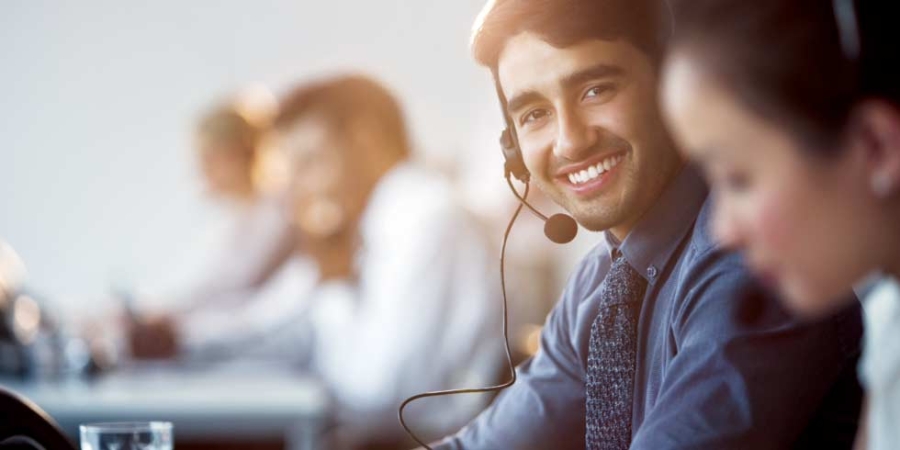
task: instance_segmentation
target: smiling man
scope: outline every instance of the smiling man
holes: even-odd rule
[[[850,448],[861,397],[854,372],[861,329],[858,305],[819,323],[796,323],[751,281],[738,255],[717,248],[708,233],[709,207],[707,189],[695,170],[682,162],[661,123],[657,105],[657,74],[661,50],[654,2],[630,0],[501,0],[490,3],[479,19],[473,39],[475,59],[492,70],[513,136],[532,181],[588,229],[604,233],[605,243],[589,252],[573,275],[559,303],[546,321],[538,354],[519,368],[519,380],[462,431],[436,445],[439,449],[707,449]]]

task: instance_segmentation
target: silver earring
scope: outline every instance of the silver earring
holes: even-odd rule
[[[871,180],[871,188],[874,194],[879,198],[885,198],[892,194],[895,186],[892,178],[889,173],[882,172],[874,174]]]

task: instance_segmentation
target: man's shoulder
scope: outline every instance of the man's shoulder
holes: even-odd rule
[[[678,256],[679,260],[676,264],[677,272],[672,275],[680,277],[682,282],[688,284],[695,284],[701,279],[719,278],[722,274],[733,281],[737,279],[746,280],[749,276],[749,272],[740,253],[724,247],[718,243],[712,233],[712,221],[713,207],[711,199],[706,199],[697,216],[693,227],[686,238],[685,246]]]
[[[669,290],[676,298],[674,304],[680,304],[694,297],[687,292],[701,293],[711,287],[721,294],[728,292],[734,293],[745,289],[752,280],[740,254],[723,247],[718,244],[711,232],[712,202],[707,198],[696,217],[692,227],[681,237],[682,243],[667,265],[671,267],[667,283],[671,283],[676,289]],[[574,308],[581,304],[602,281],[612,264],[608,246],[603,242],[599,242],[577,264],[571,274],[566,285],[563,300]]]
[[[740,253],[720,245],[713,236],[711,227],[712,223],[713,207],[712,201],[708,197],[702,206],[691,229],[685,237],[676,261],[672,261],[673,270],[669,275],[670,288],[662,290],[670,301],[665,302],[673,313],[668,318],[675,323],[686,323],[689,317],[704,317],[704,320],[694,320],[695,325],[711,321],[723,326],[734,318],[743,314],[745,309],[756,304],[751,298],[759,289],[745,263]],[[771,299],[767,298],[764,302],[768,307]]]
[[[733,254],[720,246],[712,234],[713,205],[712,198],[708,197],[704,202],[697,216],[689,237],[689,246],[688,250],[690,255],[698,257],[704,255],[717,252],[722,255]]]
[[[711,232],[711,224],[713,208],[711,200],[707,199],[702,206],[690,230],[682,238],[684,243],[669,262],[674,269],[672,276],[681,277],[681,282],[688,283],[696,282],[698,277],[706,278],[715,273],[726,273],[742,278],[746,277],[747,271],[740,254],[718,244]],[[602,241],[590,250],[576,265],[569,278],[566,288],[568,295],[579,297],[589,293],[584,290],[597,286],[605,276],[611,264],[608,245]]]

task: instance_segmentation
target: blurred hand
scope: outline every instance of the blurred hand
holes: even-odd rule
[[[141,317],[136,320],[129,321],[128,338],[132,356],[137,359],[162,359],[171,358],[177,355],[178,343],[177,329],[173,317],[166,315],[156,315],[158,316]]]

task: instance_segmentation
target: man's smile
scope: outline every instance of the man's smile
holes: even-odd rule
[[[613,175],[617,172],[617,167],[625,157],[625,151],[621,150],[613,153],[606,153],[582,162],[569,165],[557,171],[556,179],[573,192],[580,196],[588,196],[600,190],[609,184]]]

